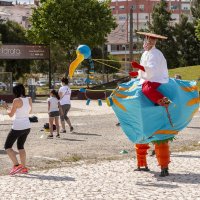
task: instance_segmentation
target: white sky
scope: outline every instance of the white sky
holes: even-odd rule
[[[30,3],[33,4],[34,2],[34,0],[17,0],[19,2],[23,4],[24,3],[28,3],[26,4]],[[15,5],[16,0],[2,0],[3,1],[13,2]]]
[[[23,3],[28,3],[26,4],[30,3],[33,4],[34,2],[34,0],[18,0],[18,2]],[[17,1],[12,1],[15,2]]]

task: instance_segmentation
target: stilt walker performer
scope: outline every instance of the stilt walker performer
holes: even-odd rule
[[[143,47],[145,51],[142,55],[141,60],[139,65],[137,62],[132,62],[132,67],[139,70],[137,71],[130,72],[130,76],[134,77],[138,76],[142,85],[142,91],[144,95],[156,105],[165,107],[167,112],[169,111],[167,109],[171,101],[156,89],[162,84],[169,82],[169,78],[166,59],[160,50],[158,50],[155,46],[158,39],[167,39],[166,37],[159,35],[150,33],[140,32],[137,33],[145,36]],[[159,141],[159,143],[155,143],[155,151],[158,162],[161,168],[161,176],[165,176],[169,175],[168,170],[168,165],[170,161],[170,158],[168,141]],[[137,158],[137,164],[138,168],[136,170],[140,171],[141,170],[145,171],[149,171],[147,164],[146,157],[149,146],[148,144],[136,144],[135,146]]]

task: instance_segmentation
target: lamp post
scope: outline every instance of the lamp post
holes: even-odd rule
[[[126,44],[121,46],[123,47],[123,50],[125,50],[125,70],[127,73],[127,63],[126,60],[127,62],[126,54],[127,50],[126,52],[127,48],[126,50]]]
[[[132,6],[130,9],[130,34],[129,49],[129,53],[130,55],[129,60],[132,61],[133,59],[133,11],[134,7]]]

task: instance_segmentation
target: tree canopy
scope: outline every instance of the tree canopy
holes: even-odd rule
[[[177,59],[177,52],[174,48],[174,45],[175,41],[173,35],[173,31],[174,29],[170,22],[172,21],[171,14],[168,10],[168,5],[166,1],[162,0],[161,1],[161,2],[156,4],[153,9],[152,17],[152,21],[149,25],[149,29],[151,32],[155,32],[157,34],[163,35],[167,37],[168,37],[168,39],[163,41],[161,40],[158,41],[157,46],[163,53],[167,60],[169,69],[170,68],[174,68],[179,66]]]
[[[100,60],[101,63],[97,63],[99,62],[94,62],[94,68],[95,72],[107,74],[112,74],[118,72],[121,66],[121,65],[117,60],[107,53],[106,49],[105,48],[103,52],[102,49],[102,48],[97,47],[92,49],[92,58],[95,59],[101,59],[103,58],[107,61],[102,61]],[[83,62],[82,67],[89,67],[89,63],[90,62],[87,61]],[[110,67],[108,66],[107,65],[110,65]],[[105,64],[101,64],[104,63],[106,64],[104,65]]]
[[[2,44],[25,44],[29,43],[29,42],[26,36],[26,32],[24,28],[19,24],[18,23],[13,21],[8,21],[6,22],[2,20],[0,22],[0,28],[1,40]],[[31,62],[27,60],[2,60],[1,63],[2,66],[5,66],[6,70],[6,71],[14,73],[13,74],[13,78],[16,79],[20,78],[25,73],[31,72],[30,71],[30,66]]]
[[[88,44],[91,48],[104,43],[107,35],[116,27],[116,23],[114,18],[109,7],[109,1],[87,0],[43,0],[41,7],[35,8],[31,19],[32,27],[29,34],[36,43],[45,43],[58,42],[68,50],[73,50],[80,44]]]
[[[199,18],[198,23],[196,27],[196,35],[199,41],[200,39],[200,20]]]
[[[175,25],[174,33],[176,41],[176,48],[178,52],[178,56],[177,59],[179,62],[179,66],[185,66],[198,65],[200,62],[199,51],[200,53],[200,45],[195,36],[195,28],[193,23],[188,21],[188,17],[184,15],[181,15],[180,22],[176,24]]]
[[[200,0],[193,0],[192,2],[192,6],[191,8],[192,14],[194,18],[194,22],[196,26],[195,27],[195,32],[196,36],[198,39],[199,41],[200,39]]]
[[[166,58],[168,63],[168,67],[171,68],[180,67],[188,65],[195,65],[199,64],[200,60],[199,53],[200,49],[200,45],[195,36],[195,26],[196,22],[199,17],[200,11],[199,0],[194,1],[193,4],[192,11],[194,20],[192,22],[188,20],[188,17],[184,15],[181,15],[179,22],[174,25],[173,27],[172,23],[171,12],[169,11],[167,1],[161,0],[161,2],[157,3],[153,9],[152,17],[152,21],[149,25],[149,30],[158,34],[160,34],[168,37],[167,41],[158,41],[157,47],[162,51]],[[198,36],[198,25],[196,29],[196,33]]]
[[[34,9],[32,17],[31,16],[32,28],[27,32],[30,39],[35,43],[51,44],[52,55],[54,64],[52,63],[58,71],[62,72],[64,67],[61,62],[65,63],[66,66],[70,64],[75,57],[75,50],[79,44],[87,44],[91,49],[100,45],[104,44],[106,40],[106,36],[116,27],[116,23],[109,6],[110,1],[86,0],[43,0],[40,7]],[[57,48],[57,53],[53,50]],[[63,58],[66,57],[67,59]]]
[[[200,0],[192,0],[192,4],[191,9],[192,15],[195,21],[199,19],[200,19]]]

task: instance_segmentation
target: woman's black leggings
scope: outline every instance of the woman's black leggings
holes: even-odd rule
[[[12,148],[12,147],[16,140],[17,140],[17,146],[18,150],[23,149],[24,149],[24,144],[26,140],[29,133],[30,133],[30,129],[19,130],[15,130],[11,129],[7,137],[4,147],[6,149]]]

